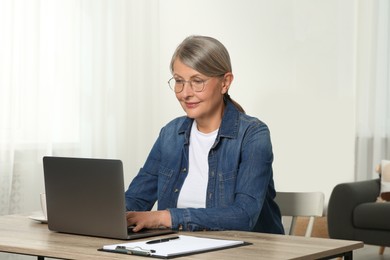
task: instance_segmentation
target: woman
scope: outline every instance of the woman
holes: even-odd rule
[[[154,228],[162,226],[178,230],[238,230],[274,233],[284,233],[279,208],[273,199],[275,195],[272,168],[273,154],[268,127],[256,118],[246,115],[240,105],[231,99],[228,93],[233,77],[229,54],[225,47],[214,38],[202,36],[190,36],[179,45],[173,55],[170,66],[173,76],[168,82],[187,116],[175,119],[162,128],[160,134],[149,155],[144,166],[130,184],[126,194],[127,220],[129,226],[134,226],[133,231],[137,232],[143,228]],[[150,211],[156,201],[158,201],[158,211]]]

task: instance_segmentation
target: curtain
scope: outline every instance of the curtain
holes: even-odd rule
[[[149,126],[155,114],[150,107],[151,102],[158,103],[158,98],[150,95],[154,87],[160,87],[158,71],[159,72],[158,0],[153,0],[0,0],[0,215],[24,212],[39,209],[39,193],[44,192],[42,161],[42,157],[46,155],[115,158],[123,159],[125,166],[144,160],[150,144],[141,143],[137,140],[154,140],[155,136]],[[137,171],[129,166],[130,171]]]
[[[390,159],[390,81],[389,83],[390,71],[390,5],[388,0],[380,0],[378,1],[360,1],[359,4],[357,31],[357,82],[356,101],[357,121],[355,179],[360,180],[370,179],[379,177],[375,169],[382,159]]]

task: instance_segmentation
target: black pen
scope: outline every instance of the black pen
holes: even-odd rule
[[[154,244],[158,243],[167,242],[171,240],[179,239],[180,238],[179,236],[175,236],[175,237],[164,238],[155,240],[152,240],[145,243],[148,244]]]

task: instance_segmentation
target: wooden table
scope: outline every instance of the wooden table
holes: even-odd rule
[[[48,230],[47,225],[34,221],[23,215],[8,215],[6,216],[0,216],[0,252],[6,252],[10,253],[37,256],[39,260],[47,257],[63,259],[132,259],[134,258],[145,259],[147,258],[140,256],[132,256],[98,251],[97,249],[109,244],[123,243],[126,241],[120,240],[75,235],[53,232]],[[269,260],[276,259],[328,259],[339,256],[343,256],[347,259],[352,259],[352,251],[363,247],[363,243],[356,241],[339,240],[319,238],[309,238],[294,236],[266,234],[261,233],[234,231],[210,231],[208,232],[179,232],[186,235],[237,240],[241,240],[252,243],[252,245],[239,247],[181,257],[179,259],[230,259],[234,260],[249,259],[265,259]]]

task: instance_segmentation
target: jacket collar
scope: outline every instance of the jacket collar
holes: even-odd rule
[[[240,113],[237,109],[233,104],[233,103],[228,100],[227,100],[221,124],[219,130],[217,138],[217,142],[219,141],[220,137],[232,138],[236,138],[238,133],[239,123],[239,117]],[[187,116],[179,129],[178,134],[184,134],[185,132],[186,139],[186,143],[188,143],[189,138],[192,124],[194,119],[188,117]]]

